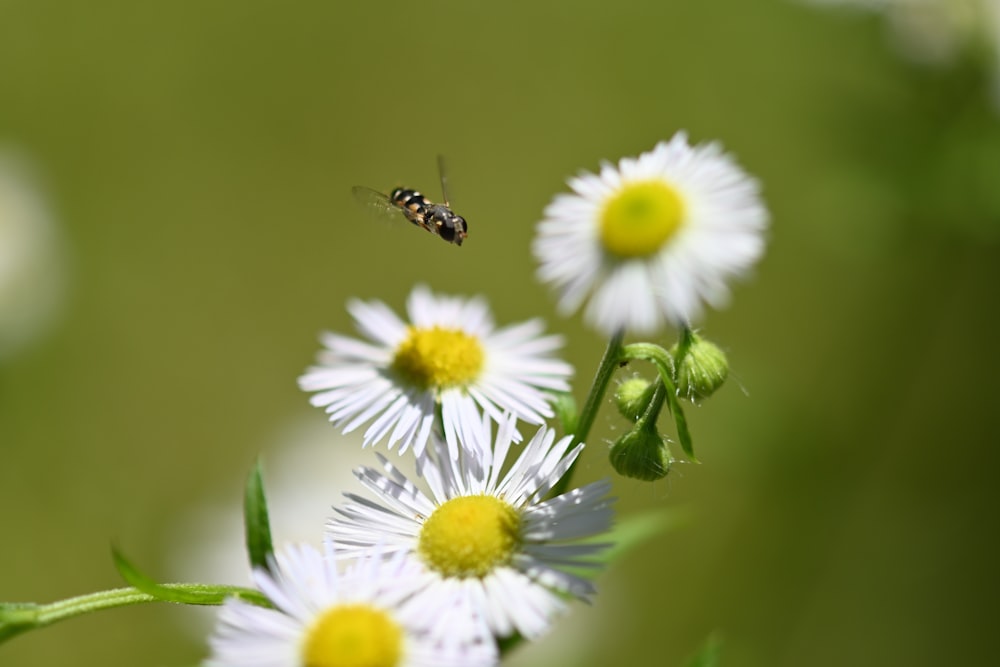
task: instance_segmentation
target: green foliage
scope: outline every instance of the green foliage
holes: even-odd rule
[[[664,508],[628,516],[617,523],[608,534],[602,536],[602,541],[609,541],[612,545],[600,555],[600,560],[609,566],[618,561],[652,539],[671,531],[685,524],[691,518],[688,511],[676,508]]]
[[[706,640],[697,653],[690,658],[686,664],[686,667],[718,667],[721,663],[721,650],[723,642],[717,634],[713,633]]]
[[[594,579],[607,569],[648,542],[680,527],[689,521],[690,513],[682,509],[671,508],[655,510],[628,516],[617,523],[609,533],[594,538],[589,542],[607,544],[607,548],[602,551],[593,560],[594,567],[582,568],[567,568],[567,571],[584,578]]]
[[[268,509],[263,483],[261,466],[259,460],[248,477],[245,490],[244,501],[244,518],[246,538],[246,546],[251,567],[269,570],[271,566],[269,560],[273,552],[273,547],[270,529]]]
[[[257,592],[232,587],[194,584],[181,584],[165,585],[159,583],[140,572],[115,548],[112,548],[113,559],[117,570],[125,580],[137,590],[159,601],[195,605],[221,605],[225,599],[234,595],[264,606],[269,606],[269,602]]]
[[[632,360],[643,360],[653,363],[659,373],[661,381],[667,389],[665,399],[668,408],[674,420],[678,439],[687,458],[693,462],[698,462],[693,452],[693,441],[687,423],[686,417],[677,398],[677,393],[674,375],[672,370],[673,359],[667,351],[660,346],[648,343],[634,343],[624,347],[621,352],[622,359]]]
[[[578,407],[572,394],[567,392],[553,392],[553,406],[556,416],[560,423],[564,433],[575,433],[578,425],[579,415]]]
[[[0,603],[0,643],[37,626],[40,605],[32,603]]]
[[[271,607],[270,602],[258,591],[233,586],[200,584],[160,584],[138,571],[118,550],[113,548],[113,558],[118,571],[132,587],[122,588],[82,595],[46,604],[24,603],[0,603],[0,643],[29,630],[45,627],[59,621],[101,610],[154,602],[167,602],[198,605],[220,605],[228,598],[235,597],[259,606]]]
[[[594,542],[608,543],[608,547],[594,559],[594,568],[568,568],[566,570],[586,579],[593,579],[605,570],[603,566],[610,566],[652,539],[682,525],[687,521],[688,515],[686,511],[675,509],[662,509],[629,516],[618,523],[609,533],[594,538]],[[523,642],[524,638],[517,634],[498,640],[498,646],[501,656],[507,654]]]

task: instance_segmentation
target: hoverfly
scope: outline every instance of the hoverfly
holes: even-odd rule
[[[448,198],[443,157],[439,156],[438,163],[444,204],[436,204],[416,190],[404,188],[396,188],[388,195],[364,186],[353,186],[352,191],[353,195],[361,204],[381,217],[397,219],[400,212],[413,224],[418,226],[448,242],[461,246],[467,235],[468,225],[464,218],[456,214],[451,210]]]

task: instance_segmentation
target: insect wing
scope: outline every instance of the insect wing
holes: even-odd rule
[[[403,215],[402,210],[392,202],[388,196],[371,188],[360,186],[353,186],[352,193],[357,202],[367,211],[373,216],[381,220],[396,221]]]
[[[438,161],[439,176],[440,178],[443,203],[446,207],[450,207],[449,198],[447,187],[447,174],[444,156],[439,154],[437,157]]]

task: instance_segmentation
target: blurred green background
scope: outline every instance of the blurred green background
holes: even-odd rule
[[[238,499],[244,474],[290,418],[323,421],[294,383],[316,352],[321,329],[351,330],[343,305],[350,297],[381,298],[398,310],[416,281],[444,292],[487,295],[500,323],[541,315],[566,338],[581,398],[604,343],[575,319],[556,318],[549,293],[534,280],[529,245],[541,211],[569,174],[648,149],[683,128],[697,141],[719,139],[762,184],[773,219],[768,253],[752,279],[736,287],[732,307],[708,315],[702,329],[729,352],[735,379],[716,398],[689,412],[701,465],[678,465],[664,483],[615,482],[622,514],[669,506],[684,507],[694,520],[638,550],[605,577],[582,636],[518,657],[523,665],[681,664],[714,630],[722,632],[725,667],[984,664],[995,663],[1000,445],[995,424],[1000,222],[1000,117],[989,103],[987,72],[969,57],[944,68],[916,69],[892,53],[880,18],[771,1],[495,3],[61,2],[0,0],[0,145],[30,157],[63,236],[68,280],[60,314],[47,334],[0,364],[0,600],[44,602],[119,585],[108,548],[115,541],[147,572],[165,577],[178,520],[207,499]],[[151,605],[96,614],[16,638],[0,647],[1,665],[190,666],[204,655],[204,643],[181,627],[190,609]],[[458,250],[404,224],[383,227],[360,216],[348,191],[357,183],[385,190],[400,183],[437,193],[437,153],[448,156],[452,204],[470,223],[470,239]],[[609,474],[604,452],[622,426],[607,405],[584,459],[581,482]],[[332,484],[319,506],[335,503],[341,490]],[[558,632],[572,636],[575,615]]]

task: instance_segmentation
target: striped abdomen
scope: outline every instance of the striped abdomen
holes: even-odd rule
[[[390,198],[395,205],[402,209],[407,218],[415,224],[423,226],[425,217],[428,211],[433,204],[424,196],[416,190],[401,188],[396,188],[390,193]]]

